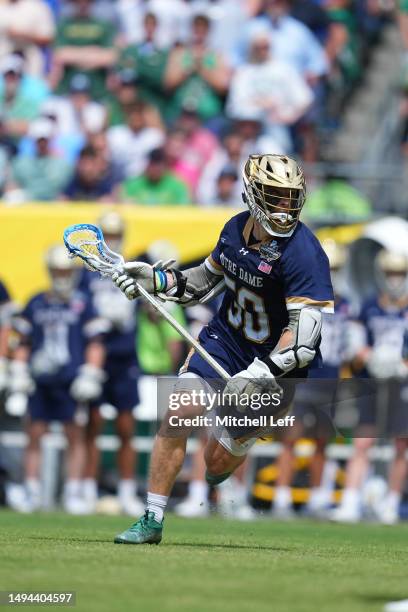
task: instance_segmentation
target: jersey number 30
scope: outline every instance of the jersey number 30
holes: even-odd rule
[[[264,342],[270,335],[269,321],[265,311],[265,306],[264,301],[261,297],[245,287],[240,287],[237,291],[235,282],[226,276],[225,277],[226,286],[235,294],[235,299],[228,311],[228,321],[233,328],[238,329],[242,329],[244,335],[249,341],[260,343]]]

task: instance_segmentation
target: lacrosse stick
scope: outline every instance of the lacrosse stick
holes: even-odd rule
[[[63,237],[65,245],[70,255],[80,257],[92,271],[96,271],[105,276],[111,276],[115,273],[124,274],[123,266],[125,262],[123,256],[112,251],[105,243],[102,231],[99,227],[91,224],[75,224],[65,229]],[[187,342],[217,373],[223,380],[229,380],[230,376],[224,369],[199,343],[166,309],[159,301],[145,290],[140,284],[135,283],[140,294]]]

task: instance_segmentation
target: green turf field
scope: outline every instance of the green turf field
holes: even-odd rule
[[[128,519],[121,517],[72,517],[62,514],[19,515],[0,510],[0,590],[76,590],[77,599],[75,611],[152,611],[197,612],[286,611],[297,612],[346,611],[380,611],[386,601],[408,597],[408,525],[391,528],[372,525],[350,526],[323,524],[306,521],[284,523],[265,520],[249,523],[239,523],[216,518],[205,520],[183,520],[170,517],[166,519],[165,541],[159,546],[125,546],[112,544],[113,535],[128,525]],[[49,605],[47,609],[59,609]]]

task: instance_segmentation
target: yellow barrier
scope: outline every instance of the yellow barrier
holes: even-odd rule
[[[0,241],[3,264],[0,276],[7,286],[13,298],[22,304],[35,293],[47,287],[48,282],[44,262],[44,252],[52,244],[61,243],[64,228],[70,224],[85,222],[95,223],[103,212],[115,208],[111,206],[94,204],[70,204],[51,203],[47,204],[30,204],[15,208],[0,206]],[[178,248],[182,262],[205,256],[215,245],[223,225],[234,214],[234,210],[223,208],[205,210],[192,207],[184,208],[175,208],[163,207],[151,208],[121,205],[116,207],[127,223],[127,229],[124,252],[128,256],[143,252],[150,243],[158,239],[166,239],[174,243]]]
[[[124,253],[128,256],[134,256],[146,249],[149,244],[158,239],[166,239],[174,243],[179,250],[181,262],[189,261],[207,255],[216,244],[220,231],[227,220],[237,212],[229,208],[202,209],[194,207],[179,208],[165,207],[151,208],[123,205],[117,207],[97,204],[77,204],[51,203],[47,204],[29,204],[14,208],[0,206],[0,241],[3,266],[0,275],[15,300],[22,304],[35,293],[45,288],[48,282],[44,262],[44,252],[52,244],[61,243],[64,228],[70,224],[84,222],[95,223],[102,213],[115,208],[125,219],[127,226]],[[356,225],[318,230],[318,235],[321,239],[330,236],[341,242],[349,242],[359,236],[363,226]]]

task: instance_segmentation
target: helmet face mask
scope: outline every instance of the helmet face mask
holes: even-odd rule
[[[50,268],[49,271],[52,291],[56,296],[65,301],[69,299],[73,293],[76,287],[78,279],[78,270],[63,270],[55,268]]]
[[[403,255],[382,249],[376,257],[375,264],[377,282],[381,291],[386,294],[392,299],[397,300],[408,294],[408,259]]]
[[[295,229],[305,200],[305,184],[303,172],[294,160],[285,156],[277,155],[251,155],[244,168],[244,200],[247,204],[252,216],[263,228],[269,235],[286,237],[291,236]]]
[[[79,277],[79,270],[76,262],[68,256],[66,249],[63,245],[57,245],[50,248],[46,255],[46,263],[51,283],[51,290],[53,294],[63,301],[68,301],[72,295],[78,283]]]

